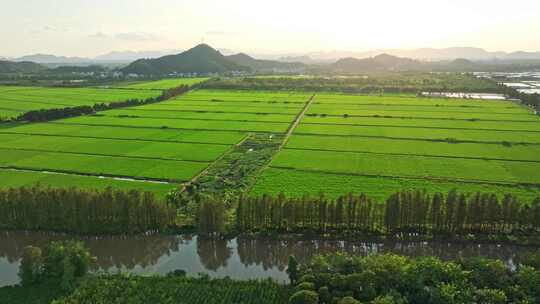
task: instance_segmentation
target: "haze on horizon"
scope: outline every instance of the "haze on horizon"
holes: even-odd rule
[[[540,51],[540,0],[503,1],[499,0],[466,0],[354,1],[338,0],[332,1],[278,0],[265,2],[242,0],[216,1],[150,0],[0,0],[0,39],[2,43],[0,55],[13,57],[36,53],[46,53],[58,55],[91,57],[112,51],[186,49],[203,41],[215,47],[247,52],[274,53],[328,51],[334,50],[365,51],[376,49],[407,49],[427,47],[440,48],[458,46],[480,47],[492,51]]]

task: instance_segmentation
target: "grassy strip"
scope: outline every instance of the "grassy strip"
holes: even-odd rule
[[[469,193],[487,191],[495,193],[501,196],[507,193],[513,194],[525,201],[531,201],[540,194],[540,188],[515,185],[503,185],[430,180],[390,177],[347,175],[335,173],[313,172],[276,168],[266,168],[257,179],[257,182],[250,192],[250,196],[259,197],[265,194],[276,195],[282,192],[289,197],[301,197],[306,194],[315,196],[322,192],[328,197],[334,199],[348,192],[356,192],[359,188],[369,197],[381,202],[397,191],[403,190],[424,189],[431,194],[438,192],[447,192],[454,189]]]
[[[52,152],[38,152],[14,150],[5,150],[1,152],[0,165],[6,168],[14,168],[44,171],[56,171],[61,172],[105,176],[121,177],[181,182],[188,180],[202,170],[207,167],[208,163],[200,162],[171,161],[150,159],[143,161],[136,159],[130,159],[119,157],[88,155],[64,154]]]
[[[97,116],[82,116],[64,120],[60,123],[69,124],[77,124],[109,126],[134,127],[136,128],[145,127],[167,129],[185,129],[206,130],[215,131],[213,130],[259,132],[285,132],[290,124],[286,123],[280,123],[252,122],[248,123],[244,122],[226,122],[203,120],[170,120],[172,119],[160,120],[157,119],[149,120],[142,118],[121,119],[121,118]]]
[[[434,157],[408,156],[379,155],[343,152],[326,152],[314,151],[282,150],[272,162],[271,166],[293,168],[303,170],[309,170],[338,173],[369,175],[446,179],[476,182],[489,182],[515,184],[540,184],[540,164],[534,163],[524,163],[504,161],[497,161],[462,159],[452,159],[448,158],[443,161]]]
[[[118,126],[93,126],[90,128],[84,125],[67,124],[50,122],[49,123],[27,124],[12,125],[9,129],[8,124],[0,126],[1,133],[10,134],[44,135],[59,136],[92,137],[108,139],[136,140],[166,142],[189,142],[232,145],[236,143],[245,136],[245,132],[224,131],[220,130],[216,131],[190,130],[179,130],[148,128],[138,128],[135,133],[133,128],[137,126],[126,127]]]
[[[289,149],[349,152],[384,154],[407,155],[460,158],[518,161],[528,161],[535,162],[540,161],[540,146],[536,145],[513,145],[509,143],[504,144],[466,143],[456,143],[416,140],[372,138],[329,136],[303,135],[293,135],[286,147]]]
[[[130,140],[100,139],[42,136],[14,134],[0,134],[0,149],[52,152],[71,154],[95,155],[141,159],[148,159],[177,160],[197,162],[212,162],[228,149],[228,145],[218,145],[199,143],[167,143]]]
[[[421,128],[423,127],[414,128],[399,126],[352,126],[330,125],[323,125],[305,124],[301,123],[294,134],[306,134],[319,135],[373,137],[417,139],[454,142],[491,142],[530,143],[540,143],[540,137],[537,132],[507,131],[479,130],[475,129],[463,130],[432,128]]]
[[[28,171],[16,171],[8,169],[0,169],[1,188],[20,187],[24,186],[29,187],[38,184],[55,188],[78,187],[86,189],[104,189],[110,186],[115,189],[126,190],[136,189],[142,191],[151,191],[160,199],[164,198],[168,192],[177,185],[131,180],[125,180],[106,177],[99,177],[87,175],[76,175],[68,173]]]

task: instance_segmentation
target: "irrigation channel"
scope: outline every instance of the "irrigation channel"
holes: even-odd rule
[[[116,237],[79,237],[89,248],[92,254],[98,258],[94,271],[103,270],[111,272],[127,272],[135,274],[163,274],[180,269],[193,276],[202,272],[216,278],[228,276],[234,279],[263,279],[270,278],[283,283],[288,282],[286,267],[289,255],[295,255],[301,263],[314,255],[342,251],[360,255],[389,252],[410,256],[434,255],[446,260],[461,257],[481,256],[503,259],[509,267],[514,267],[516,257],[539,249],[532,247],[525,247],[509,245],[485,244],[465,244],[434,242],[399,242],[391,241],[376,243],[358,241],[298,240],[285,241],[265,239],[247,239],[215,240],[203,239],[190,235],[165,236],[160,234]],[[0,287],[19,283],[18,272],[22,252],[25,246],[32,245],[42,246],[51,241],[74,239],[70,236],[37,232],[0,232]]]

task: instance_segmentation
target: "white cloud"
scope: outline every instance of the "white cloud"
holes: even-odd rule
[[[223,31],[217,30],[210,30],[212,31],[208,31],[204,34],[211,36],[219,36],[232,35],[235,33]]]
[[[88,35],[88,37],[93,38],[106,38],[109,36],[104,33],[99,31],[100,32],[93,33],[95,34]]]
[[[121,40],[132,41],[144,42],[145,41],[159,41],[160,39],[158,35],[152,33],[142,32],[126,32],[124,33],[118,33],[114,35],[114,38]]]

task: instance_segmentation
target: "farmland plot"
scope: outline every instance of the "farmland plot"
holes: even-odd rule
[[[104,103],[119,102],[134,99],[144,100],[150,98],[154,98],[160,96],[162,91],[134,90],[113,89],[91,88],[55,88],[33,87],[0,87],[0,117],[8,118],[12,118],[29,111],[44,109],[72,107],[79,106],[91,106],[100,103]]]
[[[114,87],[121,88],[135,89],[158,90],[165,90],[181,86],[182,85],[186,85],[191,86],[205,81],[209,78],[173,78],[169,79],[163,79],[154,81],[138,82],[123,84]]]
[[[424,188],[431,192],[446,191],[456,188],[466,192],[479,191],[493,191],[497,193],[512,193],[529,198],[540,193],[540,119],[522,106],[506,101],[468,100],[406,97],[396,96],[365,96],[317,94],[314,102],[282,150],[274,158],[269,167],[263,171],[251,194],[276,194],[282,191],[288,195],[317,195],[321,190],[334,197],[348,191],[372,193],[375,197],[382,198],[397,190],[415,188]]]
[[[72,176],[84,185],[95,185],[99,187],[104,184],[97,182],[104,179],[110,181],[112,186],[124,187],[127,182],[141,189],[164,192],[163,188],[172,189],[175,185],[192,179],[253,132],[276,133],[285,133],[309,98],[309,94],[296,94],[276,92],[237,92],[196,90],[175,99],[155,104],[99,112],[95,115],[82,116],[42,123],[22,124],[0,129],[0,170],[17,170],[17,184],[28,185],[34,180],[55,186],[63,179]],[[185,111],[186,107],[203,107],[219,111],[200,112]],[[118,182],[118,178],[135,180]],[[245,112],[244,105],[253,111]],[[165,181],[170,184],[156,184],[161,181]],[[265,110],[268,114],[257,114]],[[3,186],[14,185],[6,182]],[[291,114],[281,114],[285,110]],[[220,98],[219,102],[211,101]],[[128,92],[135,90],[122,90]]]

